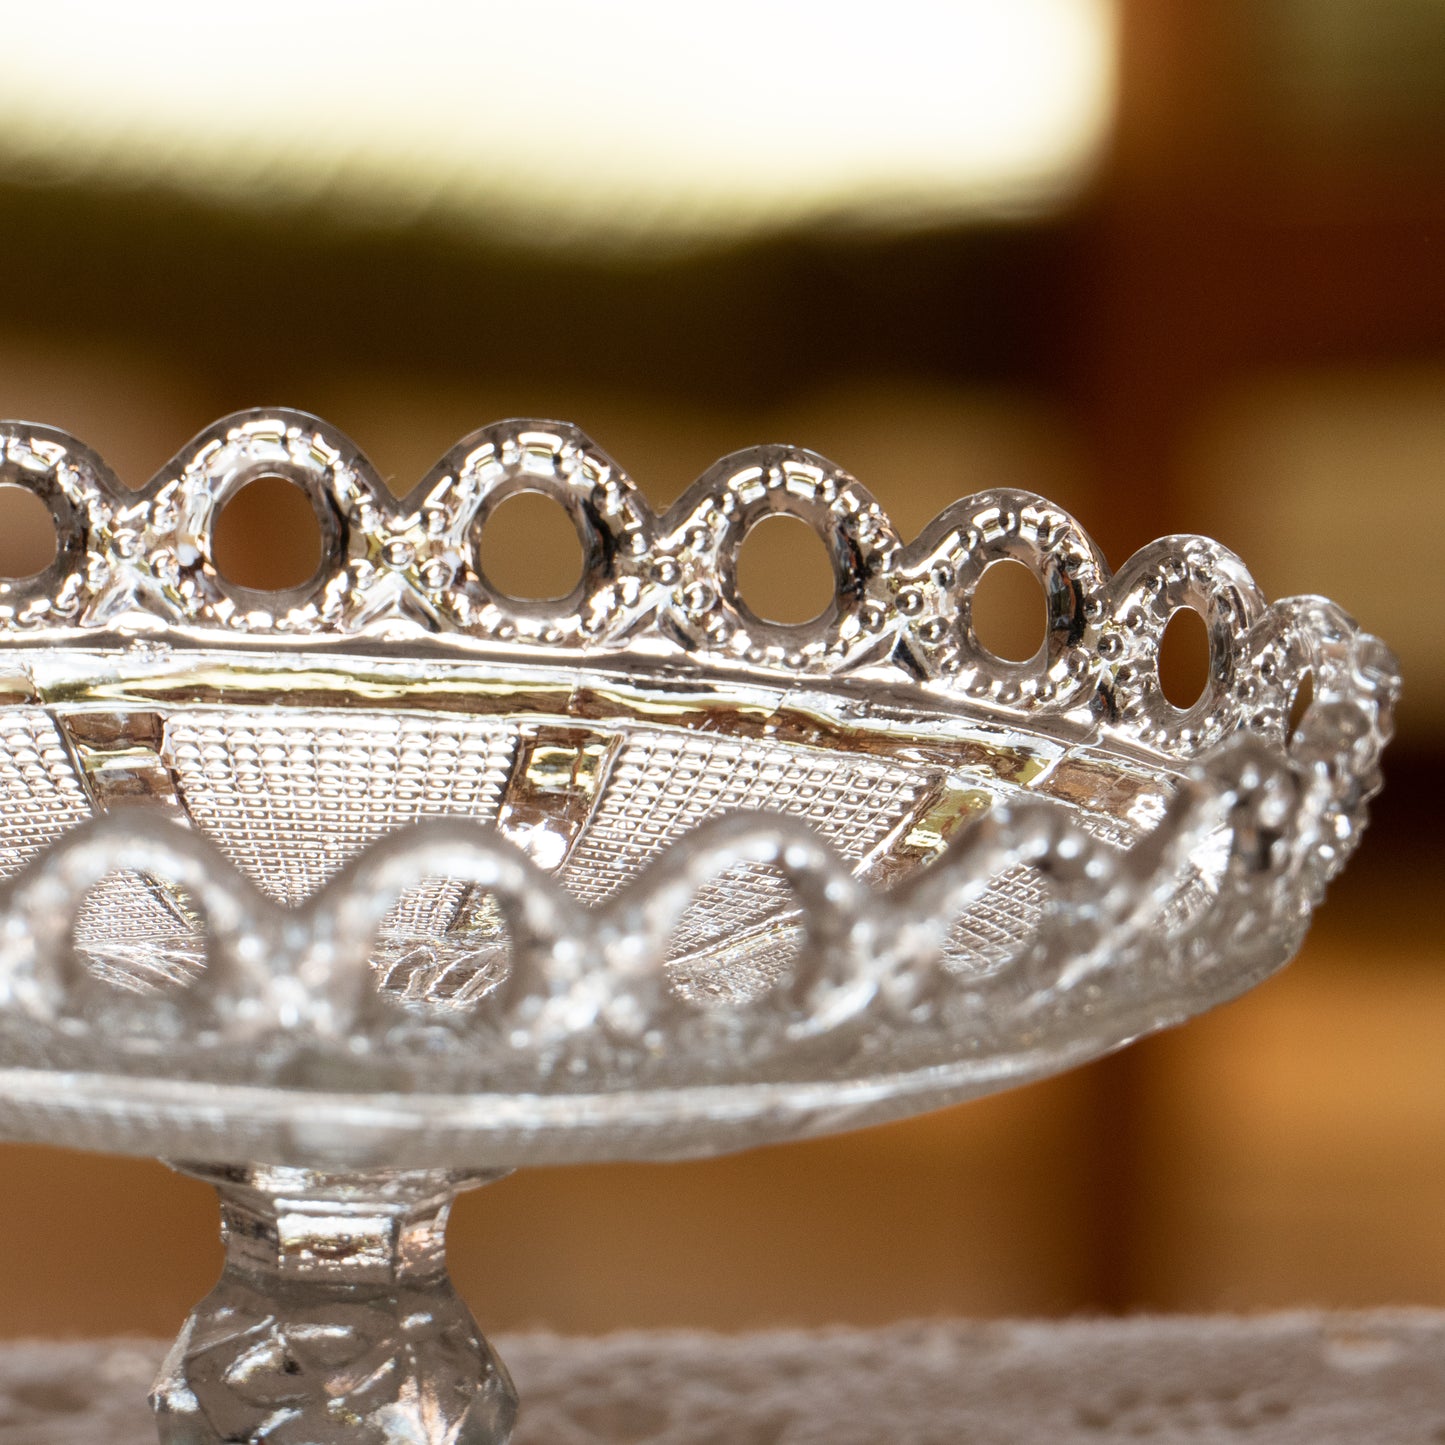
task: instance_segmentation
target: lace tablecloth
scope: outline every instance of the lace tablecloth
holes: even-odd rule
[[[629,1333],[597,1338],[565,1338],[535,1334],[496,1337],[524,1401],[513,1445],[990,1445],[1252,1442],[1256,1445],[1441,1445],[1445,1440],[1445,1311],[1391,1311],[1349,1315],[1289,1314],[1250,1319],[1182,1317],[1040,1323],[922,1322],[873,1330],[783,1331],[731,1336],[686,1332]],[[143,1398],[164,1347],[152,1340],[0,1344],[0,1445],[152,1445],[154,1435]]]

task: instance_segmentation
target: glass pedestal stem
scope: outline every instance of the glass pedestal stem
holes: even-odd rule
[[[382,1170],[333,1173],[279,1166],[178,1165],[179,1169],[214,1184],[220,1196],[226,1258],[220,1281],[191,1315],[163,1365],[151,1395],[162,1445],[332,1445],[502,1445],[510,1436],[516,1413],[515,1389],[450,1282],[445,1263],[445,1224],[451,1201],[458,1191],[496,1179],[506,1171]]]

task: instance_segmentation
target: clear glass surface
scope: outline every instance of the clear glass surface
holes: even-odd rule
[[[812,452],[767,446],[724,459],[660,517],[590,440],[556,422],[505,422],[462,441],[407,498],[393,499],[349,440],[302,413],[258,411],[217,422],[140,492],[128,492],[73,438],[18,423],[0,429],[0,482],[28,487],[51,506],[60,546],[45,573],[0,582],[0,1118],[0,1134],[252,1170],[222,1179],[223,1195],[288,1170],[385,1218],[394,1180],[538,1162],[697,1155],[851,1126],[973,1096],[1065,1068],[1246,990],[1294,954],[1324,886],[1358,842],[1399,684],[1391,654],[1323,598],[1267,603],[1232,553],[1197,536],[1154,542],[1113,573],[1075,520],[1039,496],[999,490],[961,500],[907,546],[860,484]],[[225,581],[210,555],[215,515],[259,475],[286,476],[312,499],[325,543],[317,575],[286,593],[253,593]],[[477,540],[492,508],[521,490],[546,493],[567,508],[585,545],[582,579],[557,602],[518,602],[487,581]],[[738,594],[735,557],[750,527],[779,511],[815,526],[834,559],[836,597],[814,622],[785,626],[757,618]],[[969,603],[987,566],[1009,558],[1033,568],[1047,595],[1048,633],[1032,660],[1005,662],[978,641]],[[1158,645],[1178,609],[1198,610],[1210,631],[1210,678],[1193,707],[1174,708],[1158,684]],[[184,1337],[164,1408],[194,1424]],[[355,1274],[369,1256],[359,1233],[335,1254]],[[500,1414],[475,1439],[505,1438]]]
[[[216,424],[140,492],[127,492],[74,440],[39,427],[7,427],[0,480],[30,488],[52,507],[60,545],[47,573],[0,583],[0,858],[9,928],[0,957],[0,1129],[13,1136],[202,1159],[427,1167],[700,1153],[861,1122],[976,1094],[1069,1065],[1239,992],[1291,956],[1322,886],[1355,843],[1388,728],[1396,677],[1389,653],[1321,598],[1266,604],[1236,557],[1204,538],[1166,538],[1112,574],[1079,524],[1042,498],[1000,490],[959,501],[906,547],[860,484],[812,453],[771,446],[724,459],[660,518],[588,439],[558,423],[502,423],[461,442],[406,499],[393,499],[349,441],[299,413],[248,413]],[[214,519],[229,498],[260,474],[288,477],[313,500],[326,545],[316,577],[287,593],[253,593],[225,581],[210,559]],[[490,586],[477,543],[490,510],[517,491],[541,491],[566,506],[584,542],[585,570],[572,594],[553,603],[518,602]],[[835,558],[836,599],[815,622],[785,627],[756,618],[737,594],[735,557],[750,526],[780,510],[814,525]],[[1048,636],[1028,662],[993,657],[973,633],[968,599],[987,565],[1008,557],[1034,568],[1048,596]],[[1198,609],[1211,630],[1211,679],[1191,709],[1173,708],[1156,679],[1159,638],[1180,606]],[[1307,674],[1314,699],[1291,731],[1290,712]]]
[[[487,1445],[507,1439],[517,1414],[516,1390],[446,1275],[445,1221],[455,1191],[488,1179],[445,1171],[388,1171],[359,1177],[273,1166],[211,1166],[193,1170],[217,1186],[227,1256],[220,1281],[190,1316],[163,1364],[151,1395],[162,1445],[196,1445],[203,1441],[267,1441],[287,1445],[336,1441],[340,1445]]]

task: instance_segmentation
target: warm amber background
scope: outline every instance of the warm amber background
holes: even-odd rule
[[[797,440],[854,470],[910,535],[952,497],[990,483],[1031,486],[1072,508],[1117,562],[1163,531],[1206,531],[1240,550],[1269,594],[1326,591],[1400,649],[1407,697],[1374,829],[1294,967],[1238,1004],[1066,1078],[907,1124],[704,1164],[532,1171],[464,1199],[453,1224],[456,1275],[486,1327],[876,1321],[908,1315],[1445,1302],[1445,986],[1436,926],[1445,690],[1438,594],[1445,472],[1445,13],[1434,0],[1128,0],[1121,8],[1121,108],[1107,160],[1079,198],[1049,218],[866,240],[813,232],[671,260],[535,253],[454,227],[368,228],[313,212],[279,214],[210,208],[168,193],[0,183],[0,413],[69,427],[137,483],[216,415],[259,402],[303,406],[345,428],[403,488],[464,432],[504,415],[567,416],[589,430],[661,505],[721,453],[761,440]],[[209,1191],[149,1163],[9,1147],[0,1151],[0,1334],[172,1331],[218,1267]],[[306,530],[265,507],[234,517],[233,566],[258,580],[304,561]],[[767,591],[754,573],[759,605],[782,616],[808,603]],[[0,520],[0,544],[24,548],[17,523]]]

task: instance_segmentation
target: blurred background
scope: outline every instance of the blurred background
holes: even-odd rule
[[[663,506],[720,454],[760,441],[797,441],[848,467],[911,537],[954,496],[1000,483],[1045,492],[1081,518],[1116,565],[1157,534],[1202,531],[1241,552],[1268,596],[1324,591],[1400,651],[1406,697],[1373,827],[1293,967],[1235,1005],[1059,1080],[898,1126],[706,1163],[529,1171],[463,1199],[452,1221],[454,1273],[486,1329],[868,1322],[912,1316],[1445,1303],[1445,979],[1434,916],[1445,764],[1445,648],[1437,593],[1445,502],[1445,2],[1430,0],[1020,0],[992,3],[479,4],[198,6],[56,0],[43,7],[2,2],[6,76],[0,92],[0,414],[69,428],[137,486],[210,420],[245,405],[286,404],[317,412],[350,433],[400,491],[467,431],[510,414],[574,419]],[[211,1191],[149,1162],[0,1147],[0,1334],[172,1333],[220,1266]],[[309,575],[316,556],[309,511],[280,482],[244,492],[222,519],[222,564],[235,580],[273,586]],[[566,591],[578,544],[546,508],[500,512],[488,541],[501,585],[526,596]],[[785,621],[817,612],[827,564],[785,526],[761,528],[744,553],[743,587],[757,610]],[[13,496],[0,496],[0,572],[36,571],[53,539]],[[1000,651],[1039,621],[1024,583],[994,599]]]

